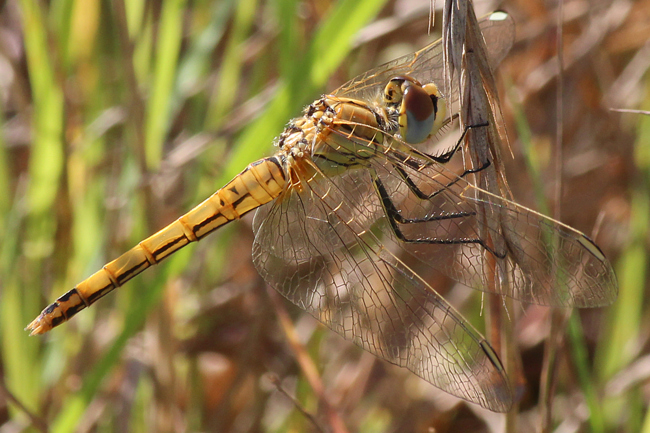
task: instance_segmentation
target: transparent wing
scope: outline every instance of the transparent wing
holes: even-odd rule
[[[416,52],[399,58],[370,70],[347,82],[332,93],[334,96],[350,98],[366,101],[373,101],[377,96],[382,94],[384,87],[391,77],[402,75],[409,75],[424,83],[435,83],[440,87],[444,81],[443,57],[441,39]],[[505,14],[501,14],[502,19],[496,21],[489,16],[480,21],[480,26],[485,39],[491,64],[494,67],[500,63],[514,43],[515,26],[512,18]],[[458,99],[458,94],[444,96],[450,105]]]
[[[377,196],[371,192],[372,180],[367,170],[352,170],[344,175],[328,178],[318,175],[311,178],[301,192],[291,190],[268,209],[263,217],[261,213],[256,216],[253,258],[256,267],[266,281],[296,305],[308,312],[336,332],[370,352],[390,362],[404,367],[443,390],[492,410],[505,411],[511,406],[512,398],[501,364],[487,343],[448,303],[398,259],[398,257],[379,240],[386,228],[371,224],[383,210]]]
[[[373,158],[372,165],[390,200],[384,208],[394,204],[395,209],[386,212],[395,223],[385,234],[384,244],[390,241],[425,264],[464,284],[482,291],[490,291],[529,303],[554,306],[597,307],[611,304],[617,296],[617,282],[611,265],[596,244],[579,231],[527,208],[473,186],[471,173],[457,174],[446,166],[421,156],[407,155],[388,150],[381,158]],[[496,261],[503,279],[495,284],[490,283],[492,268],[487,264]]]

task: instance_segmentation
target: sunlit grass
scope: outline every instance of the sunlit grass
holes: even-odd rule
[[[367,69],[366,56],[350,52],[358,32],[379,15],[397,17],[396,3],[376,0],[304,1],[227,0],[223,1],[67,0],[46,2],[19,0],[20,24],[24,56],[12,66],[26,83],[12,86],[10,104],[3,108],[5,125],[16,117],[29,127],[23,145],[9,134],[0,135],[0,341],[1,369],[7,389],[55,432],[69,432],[85,425],[96,431],[114,431],[125,425],[132,431],[175,431],[179,419],[192,431],[227,431],[254,411],[249,406],[268,404],[283,414],[275,431],[313,430],[312,422],[297,407],[320,414],[322,398],[286,358],[285,337],[258,316],[273,315],[271,305],[256,310],[252,299],[268,300],[250,262],[250,221],[231,226],[201,244],[187,248],[44,337],[29,337],[23,329],[47,304],[106,263],[208,196],[249,164],[272,151],[273,140],[291,117],[353,70]],[[642,380],[615,396],[606,394],[612,379],[627,370],[644,353],[648,254],[650,130],[647,117],[638,116],[636,134],[635,155],[624,167],[635,171],[632,191],[616,192],[629,207],[629,230],[618,245],[612,236],[595,238],[606,252],[622,255],[615,265],[621,286],[620,300],[606,312],[607,320],[586,322],[584,334],[576,312],[560,358],[562,373],[576,382],[558,385],[558,412],[576,401],[593,415],[583,424],[592,431],[635,431],[650,424]],[[418,418],[416,406],[433,418],[427,394],[410,385],[413,376],[375,361],[356,373],[342,360],[350,346],[321,328],[302,337],[317,367],[326,370],[319,360],[326,358],[343,367],[327,372],[326,387],[335,389],[333,400],[345,420],[362,431],[394,431]],[[525,178],[534,191],[525,203],[548,215],[549,152],[538,116],[553,116],[539,98],[514,104],[511,139],[516,161],[526,167],[508,176],[512,185]],[[221,377],[240,385],[225,393],[217,410],[209,402],[215,399],[195,359],[202,350],[227,354],[236,366]],[[249,364],[270,371],[282,371],[297,400],[289,401],[256,375],[237,376]],[[19,426],[31,423],[21,410],[10,403],[8,418]],[[217,297],[228,291],[253,294],[232,306]],[[246,333],[248,353],[238,353],[226,344]],[[567,89],[569,101],[588,94],[589,85]],[[603,173],[624,184],[607,162],[600,162]],[[378,41],[367,48],[373,61],[383,48]],[[534,411],[535,397],[529,397],[523,411]],[[511,102],[522,79],[509,85]],[[125,420],[118,409],[133,405]],[[361,385],[352,392],[344,386],[351,381]],[[605,225],[615,226],[614,218],[605,214]],[[482,320],[478,306],[471,322]],[[174,411],[166,411],[168,401],[175,401]],[[172,419],[151,419],[162,412]],[[381,42],[401,36],[395,32]],[[239,326],[210,326],[231,322]],[[423,26],[413,33],[427,33]]]
[[[274,137],[305,102],[315,97],[348,54],[356,33],[380,11],[383,1],[342,1],[320,11],[322,22],[307,23],[296,20],[300,2],[218,2],[198,1],[190,9],[184,0],[162,1],[159,9],[144,1],[114,2],[110,7],[94,0],[59,2],[49,6],[28,0],[20,2],[33,105],[31,146],[28,177],[11,186],[4,150],[1,155],[0,188],[25,192],[22,198],[5,193],[0,200],[4,228],[1,259],[3,368],[8,388],[33,411],[47,418],[53,432],[72,432],[87,415],[89,407],[106,390],[115,368],[125,361],[125,347],[161,302],[165,288],[187,269],[194,247],[175,256],[150,275],[138,279],[102,307],[87,311],[65,329],[42,338],[29,338],[23,329],[47,299],[53,298],[170,219],[160,215],[159,192],[152,190],[152,179],[171,150],[173,142],[206,132],[214,138],[207,146],[207,160],[182,177],[189,193],[174,207],[179,213],[220,186],[213,176],[226,179],[269,151]],[[263,89],[268,91],[242,132],[236,129],[221,137],[232,112]],[[109,333],[98,351],[95,328],[100,326]],[[84,364],[75,373],[76,386],[66,380],[76,362]],[[139,393],[140,405],[151,405],[154,394]],[[145,417],[133,417],[133,429],[144,429]],[[256,43],[264,45],[252,59],[248,49]],[[105,314],[116,301],[124,309]],[[40,410],[49,401],[49,416]],[[100,423],[107,427],[116,420]]]

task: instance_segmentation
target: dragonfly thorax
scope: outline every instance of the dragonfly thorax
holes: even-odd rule
[[[300,165],[316,164],[320,170],[329,175],[333,175],[342,170],[346,170],[363,165],[363,161],[376,155],[378,145],[383,143],[387,119],[384,112],[380,113],[369,105],[361,101],[328,95],[312,103],[306,108],[302,117],[291,120],[279,138],[277,143],[289,166],[301,171]]]
[[[294,159],[300,159],[304,157],[307,152],[309,152],[310,142],[311,144],[317,131],[314,120],[304,116],[304,117],[293,119],[285,129],[280,136],[278,144],[282,153],[289,158]]]

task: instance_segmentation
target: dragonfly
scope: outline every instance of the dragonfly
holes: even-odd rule
[[[462,138],[448,150],[434,150],[440,131],[452,120],[446,109],[459,98],[454,92],[444,96],[436,83],[444,82],[442,46],[439,40],[421,50],[364,73],[306,107],[302,116],[291,120],[276,140],[276,154],[252,163],[207,200],[105,266],[53,302],[26,328],[32,335],[45,333],[181,248],[256,209],[252,225],[255,235],[252,254],[254,265],[265,281],[282,295],[339,334],[386,361],[402,366],[444,391],[494,411],[505,412],[513,405],[513,394],[499,357],[482,335],[414,269],[416,265],[439,272],[471,288],[536,304],[565,307],[593,307],[610,305],[618,294],[613,268],[597,245],[581,232],[513,202],[478,188],[472,179],[492,162],[470,169],[454,169],[451,164],[462,155]],[[483,19],[480,23],[493,64],[503,58],[513,44],[514,22],[503,14]],[[490,284],[486,263],[494,262],[509,270],[502,284]],[[485,224],[478,209],[488,203],[492,210],[490,224]]]

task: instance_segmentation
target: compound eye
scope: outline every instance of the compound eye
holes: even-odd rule
[[[436,118],[436,107],[434,101],[424,88],[417,84],[404,81],[403,97],[398,119],[400,135],[405,142],[412,144],[420,143],[426,140],[434,131],[434,126]]]
[[[399,128],[400,134],[405,142],[412,144],[417,144],[423,142],[438,131],[444,121],[446,113],[446,106],[445,102],[441,97],[436,85],[432,83],[422,86],[418,83],[414,81],[405,81],[402,86],[403,96],[398,118]]]
[[[416,80],[408,76],[399,76],[391,78],[384,89],[384,103],[389,115],[397,120],[400,136],[406,143],[417,144],[422,142],[437,132],[445,118],[446,112],[446,106],[435,84],[430,83],[423,86]]]

